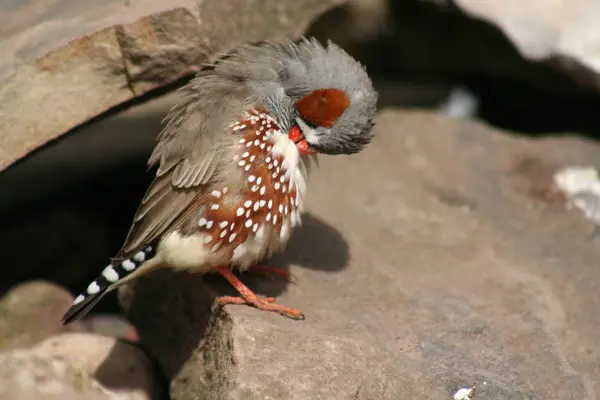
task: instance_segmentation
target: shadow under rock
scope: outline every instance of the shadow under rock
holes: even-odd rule
[[[236,290],[221,277],[215,274],[204,275],[170,270],[158,270],[140,278],[129,286],[120,289],[119,298],[127,316],[136,327],[142,346],[157,360],[166,376],[170,378],[178,374],[188,361],[202,357],[202,342],[206,335],[206,330],[215,325],[210,319],[223,319],[222,313],[210,311],[216,297],[224,295],[237,295]],[[303,214],[303,225],[296,230],[285,250],[264,263],[289,271],[290,264],[297,264],[310,269],[329,271],[338,271],[347,266],[349,258],[349,247],[343,237],[336,229],[310,214]],[[241,274],[241,279],[256,293],[263,296],[276,297],[284,291],[289,283],[276,277],[272,280],[249,273]],[[296,305],[286,304],[292,307]]]

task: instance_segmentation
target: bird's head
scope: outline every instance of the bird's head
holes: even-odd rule
[[[274,43],[267,42],[257,46],[245,46],[240,49],[235,60],[239,77],[252,88],[255,99],[262,102],[288,131],[290,139],[294,141],[302,154],[322,153],[331,155],[358,153],[372,140],[377,97],[370,78],[362,65],[337,45],[329,42],[325,47],[314,39],[304,39],[297,43],[286,41]]]

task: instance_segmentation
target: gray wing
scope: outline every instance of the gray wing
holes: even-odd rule
[[[155,178],[146,193],[135,215],[133,223],[122,248],[113,260],[115,263],[130,256],[182,223],[197,209],[198,199],[202,197],[211,183],[219,179],[220,173],[226,165],[223,155],[229,153],[229,146],[233,145],[234,140],[230,133],[229,124],[241,116],[239,110],[247,109],[245,89],[242,85],[235,86],[230,82],[217,79],[209,74],[203,74],[181,89],[182,101],[172,109],[165,119],[166,125],[159,135],[157,145],[149,160],[149,166],[159,165]]]

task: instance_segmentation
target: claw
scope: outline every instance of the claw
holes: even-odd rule
[[[225,296],[219,297],[214,304],[222,306],[230,304],[236,304],[240,305],[245,304],[253,306],[260,310],[276,312],[289,318],[297,320],[304,320],[305,318],[303,313],[299,311],[280,304],[276,303],[275,298],[260,298],[238,279],[229,268],[220,266],[216,269],[221,275],[231,283],[240,294],[240,297],[234,296]]]

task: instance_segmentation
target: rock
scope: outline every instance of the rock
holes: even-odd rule
[[[86,0],[72,6],[60,0],[37,0],[24,7],[16,1],[2,11],[3,32],[11,37],[4,37],[0,49],[0,133],[0,170],[4,169],[33,150],[107,110],[197,71],[202,63],[210,62],[244,43],[289,36],[298,37],[304,31],[311,20],[329,8],[341,4],[343,0],[272,0],[259,2],[208,0],[154,0],[139,2],[113,0],[102,2]]]
[[[478,123],[457,121],[432,113],[389,110],[380,113],[376,139],[366,151],[352,157],[322,157],[309,185],[308,210],[303,228],[296,232],[288,249],[270,263],[289,268],[296,278],[295,284],[243,278],[257,293],[277,297],[279,302],[304,311],[307,319],[299,322],[244,306],[228,306],[211,315],[210,306],[215,294],[233,293],[222,280],[160,271],[121,291],[121,300],[145,345],[171,381],[170,391],[173,399],[345,399],[450,398],[462,388],[477,387],[477,399],[516,399],[535,398],[572,399],[593,398],[600,389],[600,351],[597,345],[600,269],[600,252],[590,236],[594,225],[576,210],[568,211],[553,187],[552,173],[566,165],[597,163],[598,145],[576,137],[535,140],[519,138]]]
[[[41,281],[33,281],[16,286],[0,298],[0,350],[15,347],[28,347],[63,330],[60,320],[62,315],[72,302],[73,298],[66,290],[52,283]]]
[[[87,334],[71,333],[53,337],[28,350],[16,350],[0,354],[0,398],[21,399],[110,399],[139,400],[156,398],[159,390],[149,361],[141,350],[128,344],[111,338]]]
[[[122,338],[134,342],[138,340],[137,332],[133,326],[121,316],[106,314],[93,314],[95,315],[90,315],[79,321],[81,324],[81,330],[86,332],[118,338]]]
[[[568,2],[556,1],[550,2],[541,0],[524,3],[517,0],[511,0],[500,2],[483,2],[476,0],[458,0],[453,2],[470,16],[487,21],[500,29],[517,49],[522,56],[531,61],[550,61],[561,69],[581,82],[600,90],[600,67],[596,60],[596,51],[600,29],[597,22],[600,17],[600,8],[596,3],[583,0],[576,0]]]

